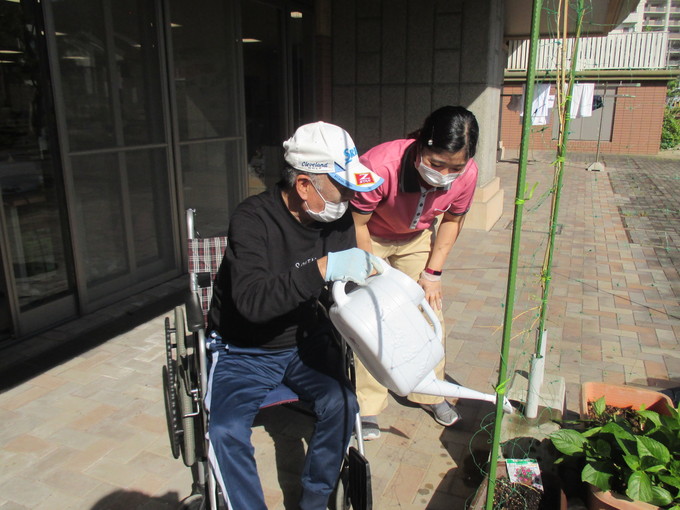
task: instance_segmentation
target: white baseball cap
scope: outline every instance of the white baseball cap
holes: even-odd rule
[[[306,172],[318,174],[327,174],[336,181],[347,188],[360,192],[372,191],[382,184],[384,180],[365,166],[359,162],[358,152],[349,134],[343,129],[338,126],[320,121],[304,125],[298,128],[293,136],[283,143],[286,162],[294,168]]]

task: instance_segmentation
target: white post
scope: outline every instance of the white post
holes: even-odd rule
[[[534,353],[531,360],[531,367],[528,381],[527,396],[525,408],[525,417],[529,419],[535,419],[538,414],[538,406],[541,388],[544,380],[545,366],[545,356],[547,340],[547,330],[542,332],[541,352],[538,355]]]

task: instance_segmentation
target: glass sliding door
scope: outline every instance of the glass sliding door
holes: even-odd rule
[[[184,208],[193,208],[197,211],[195,219],[197,232],[203,236],[214,236],[226,231],[230,213],[244,195],[245,139],[243,127],[241,67],[239,56],[240,41],[238,37],[238,5],[235,1],[207,0],[197,4],[180,0],[169,0],[169,18],[165,25],[170,27],[171,68],[173,100],[176,110],[175,121],[176,157],[181,169]]]
[[[226,230],[231,210],[246,196],[261,191],[279,180],[282,162],[282,143],[298,125],[312,120],[313,90],[312,70],[313,18],[309,12],[290,7],[287,2],[231,1],[208,0],[198,9],[193,4],[179,0],[169,0],[169,19],[167,23],[171,28],[171,59],[177,144],[176,158],[181,167],[184,207],[196,208],[196,229],[204,236],[216,235]]]
[[[283,162],[282,141],[286,139],[288,131],[286,105],[288,86],[286,76],[283,26],[285,11],[275,6],[249,0],[242,1],[242,24],[244,73],[249,183],[248,194],[254,194],[267,188],[278,180]]]
[[[310,9],[299,5],[289,5],[286,12],[289,54],[290,56],[288,66],[290,73],[291,93],[288,102],[289,115],[294,129],[304,124],[318,120],[314,112],[315,96],[314,83],[315,79],[314,68],[314,19]]]
[[[86,311],[167,279],[170,273],[178,271],[179,249],[173,238],[172,173],[168,135],[167,99],[160,45],[160,9],[154,0],[53,0],[49,3],[57,52],[53,62],[58,72],[58,88],[62,102],[60,107],[66,167],[65,172],[68,190],[81,304]]]
[[[244,72],[248,170],[248,194],[254,194],[278,182],[283,162],[282,142],[290,136],[297,127],[313,120],[313,69],[312,65],[313,29],[313,19],[309,11],[288,2],[264,2],[256,0],[241,0],[242,18],[243,62]]]
[[[0,0],[0,182],[2,209],[0,213],[0,230],[2,245],[0,256],[4,273],[0,279],[0,340],[12,333],[11,323],[16,322],[15,336],[26,335],[43,328],[58,317],[62,319],[75,315],[74,279],[69,236],[64,208],[64,200],[51,91],[49,83],[42,13],[38,3],[24,0],[20,3]]]

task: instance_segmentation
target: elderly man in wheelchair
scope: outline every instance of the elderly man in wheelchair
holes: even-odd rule
[[[336,484],[345,452],[351,436],[358,407],[354,393],[343,370],[342,354],[331,332],[332,325],[321,307],[328,294],[328,283],[336,280],[362,282],[372,273],[382,271],[380,260],[357,248],[352,217],[345,211],[353,193],[374,190],[383,180],[359,163],[356,149],[349,135],[337,126],[319,122],[300,127],[284,145],[287,165],[281,182],[270,190],[248,198],[237,207],[230,221],[227,247],[214,284],[207,329],[211,362],[205,403],[209,411],[208,456],[228,506],[236,510],[255,510],[266,509],[251,442],[251,426],[262,402],[270,391],[282,383],[311,403],[317,420],[308,449],[302,474],[302,493],[300,504],[302,510],[324,510]]]

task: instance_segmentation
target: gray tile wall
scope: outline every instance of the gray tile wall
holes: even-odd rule
[[[480,177],[480,185],[494,178],[500,92],[505,55],[502,48],[502,4],[500,0],[479,1],[472,0],[346,0],[332,2],[333,77],[332,94],[333,121],[349,131],[361,152],[379,143],[404,136],[417,129],[432,110],[447,104],[462,104],[474,112],[483,130],[476,160],[484,164]]]

